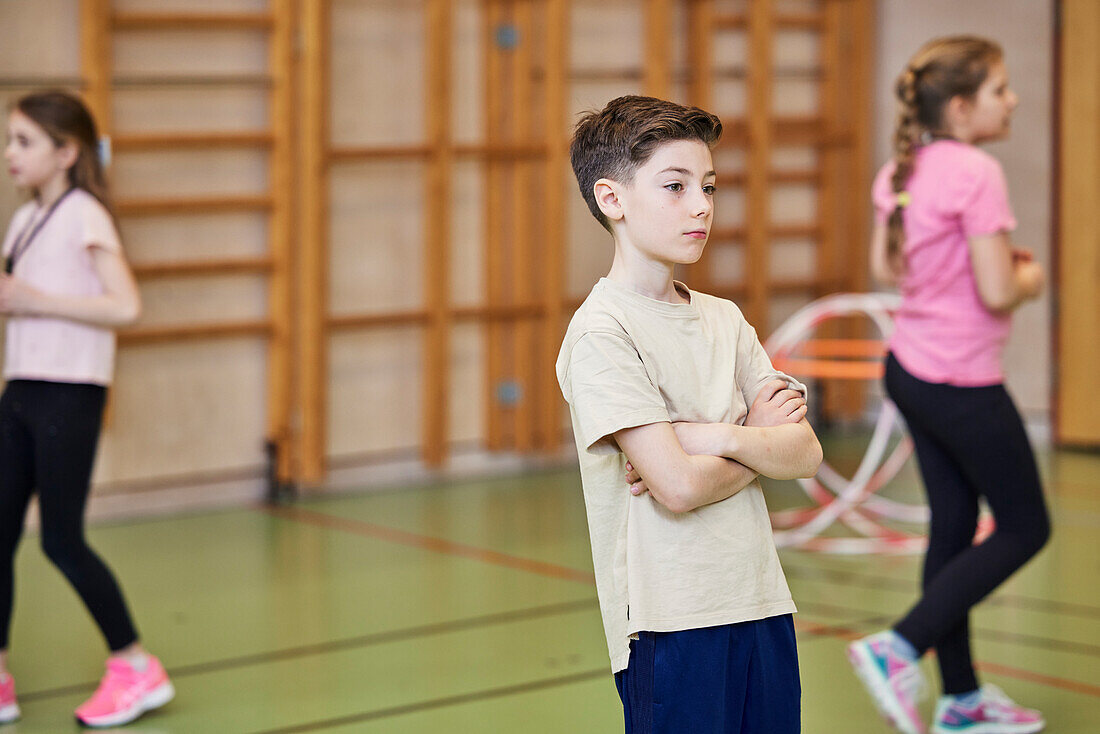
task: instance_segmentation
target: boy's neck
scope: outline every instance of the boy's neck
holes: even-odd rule
[[[607,278],[642,295],[655,300],[676,304],[688,303],[688,299],[676,289],[673,277],[673,264],[648,259],[636,256],[630,257],[617,247],[615,257]]]

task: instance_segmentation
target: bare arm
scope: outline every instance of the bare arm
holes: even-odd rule
[[[720,456],[735,460],[766,476],[777,479],[792,479],[814,475],[822,459],[822,450],[812,428],[805,419],[807,408],[801,393],[788,388],[785,381],[777,379],[768,382],[758,393],[743,425],[716,423],[675,423],[673,427],[681,444],[688,453]]]
[[[887,236],[888,232],[886,223],[876,222],[872,231],[870,254],[872,275],[876,281],[884,285],[895,286],[898,280],[897,274],[892,267],[887,252]]]
[[[141,308],[139,292],[133,275],[123,254],[94,247],[92,251],[93,262],[104,291],[103,295],[84,297],[59,296],[42,292],[20,279],[10,275],[0,275],[0,313],[17,316],[60,318],[106,328],[114,328],[132,323],[139,317]]]
[[[636,495],[647,489],[655,500],[674,513],[682,513],[728,498],[750,484],[757,475],[754,471],[734,461],[715,456],[691,455],[684,451],[670,423],[661,422],[620,430],[613,435],[627,457],[631,473],[644,478],[644,489],[631,489]]]
[[[659,470],[667,464],[656,460],[657,467],[649,466],[651,457],[643,445],[630,450],[620,444],[628,458],[626,481],[635,496],[649,490],[657,500],[673,511],[682,512],[725,499],[747,486],[758,473],[740,462],[719,457],[729,433],[727,424],[672,423],[676,448],[689,455],[687,459],[716,458],[726,462],[727,476],[700,483],[665,484],[676,479],[675,472],[669,477]],[[744,427],[754,430],[783,426],[798,426],[799,422],[803,423],[807,409],[805,400],[800,392],[788,389],[785,380],[777,379],[768,382],[760,389],[746,418]],[[644,460],[639,464],[631,460],[631,450]],[[709,469],[714,463],[698,463],[704,469]],[[655,491],[652,479],[660,484]]]
[[[804,418],[796,423],[768,427],[742,426],[727,424],[709,424],[679,423],[674,426],[677,436],[688,451],[698,450],[702,453],[733,459],[765,476],[776,479],[791,479],[814,476],[822,459],[822,451],[813,429]]]
[[[1009,312],[1027,300],[1037,297],[1042,292],[1044,276],[1041,266],[1032,260],[1029,251],[1014,248],[1007,233],[997,233],[970,238],[969,242],[972,264],[979,295],[984,305],[992,311]]]

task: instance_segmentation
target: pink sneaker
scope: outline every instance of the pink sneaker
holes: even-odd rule
[[[107,727],[125,724],[136,719],[146,712],[164,705],[174,697],[174,688],[160,662],[156,657],[149,655],[145,671],[138,671],[127,661],[120,658],[109,658],[106,665],[106,673],[92,697],[75,710],[75,716],[80,724],[90,727]]]
[[[4,674],[0,680],[0,724],[4,724],[16,721],[20,718],[21,713],[16,698],[14,680],[10,674]]]
[[[972,707],[965,707],[953,697],[942,697],[939,701],[932,730],[934,734],[1031,734],[1043,730],[1045,722],[1040,712],[1019,706],[1010,699],[994,684],[986,684],[981,687],[979,701]]]
[[[891,725],[905,734],[924,734],[925,728],[917,710],[916,703],[923,695],[924,680],[917,663],[900,656],[894,652],[890,643],[893,633],[886,631],[853,642],[848,648],[848,657],[857,674],[871,695],[876,706]]]

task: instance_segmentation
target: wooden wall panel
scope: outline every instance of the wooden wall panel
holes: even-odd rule
[[[138,30],[116,35],[113,47],[114,72],[123,80],[143,80],[165,76],[257,76],[265,74],[268,68],[268,40],[265,35],[254,30],[182,30]]]
[[[425,193],[418,184],[425,176],[425,165],[419,162],[386,161],[375,163],[351,163],[334,167],[330,173],[329,202],[330,252],[328,266],[329,313],[336,314],[366,311],[378,312],[418,308],[423,302],[425,253],[424,244],[424,227]]]
[[[119,135],[135,131],[144,133],[188,131],[250,131],[262,129],[267,124],[269,104],[267,90],[250,85],[238,84],[227,84],[214,87],[188,85],[148,89],[126,88],[116,89],[113,94],[113,106],[115,133]]]
[[[331,126],[330,142],[333,146],[376,144],[393,145],[423,143],[427,113],[424,18],[427,6],[423,0],[396,2],[389,0],[325,0],[331,14],[331,34],[323,50],[331,65],[329,97]]]
[[[1100,447],[1100,412],[1090,387],[1095,381],[1096,366],[1100,363],[1100,251],[1100,143],[1100,4],[1087,0],[1062,0],[1059,182],[1058,293],[1056,435],[1060,443]]]
[[[183,486],[206,475],[255,471],[264,463],[262,439],[265,429],[265,345],[261,339],[242,339],[124,347],[119,352],[112,398],[112,421],[102,437],[93,480],[95,484],[171,478]]]
[[[280,120],[293,129],[299,148],[294,176],[298,227],[292,254],[271,229],[288,230],[286,198],[266,197],[236,211],[123,216],[122,229],[148,304],[143,330],[194,320],[233,320],[237,338],[179,344],[126,343],[118,414],[98,481],[142,477],[178,439],[173,428],[150,442],[154,454],[139,456],[135,397],[160,385],[143,374],[160,360],[196,349],[196,371],[174,364],[166,371],[181,389],[155,399],[158,409],[192,429],[193,396],[210,376],[208,360],[238,358],[229,381],[283,382],[284,372],[263,370],[270,314],[292,306],[297,314],[296,403],[301,414],[293,476],[310,485],[322,482],[327,461],[423,452],[428,461],[443,461],[450,446],[484,448],[500,418],[500,448],[525,452],[555,448],[568,429],[551,366],[572,309],[610,265],[613,245],[580,198],[567,164],[567,141],[578,111],[601,107],[615,95],[653,91],[687,103],[700,98],[727,123],[726,142],[714,155],[720,171],[717,222],[727,241],[712,241],[703,269],[690,272],[689,283],[733,297],[766,329],[827,285],[815,226],[826,218],[815,172],[831,155],[834,194],[856,179],[852,145],[842,140],[862,120],[849,95],[835,101],[834,138],[822,139],[822,59],[850,58],[851,46],[869,42],[853,21],[870,12],[869,0],[422,0],[394,3],[387,0],[112,0],[115,10],[132,13],[291,12],[301,43],[294,79],[277,79],[269,69],[280,53],[270,41],[277,18],[251,14],[248,28],[128,29],[111,42],[116,84],[109,97],[116,138],[115,191],[124,198],[190,195],[259,195],[288,174],[268,167]],[[192,462],[203,471],[259,469],[261,440],[280,429],[263,415],[282,398],[263,389],[229,392],[211,413],[215,449]],[[228,259],[220,276],[171,275],[164,261]],[[819,40],[827,7],[846,36],[846,51],[827,54]],[[237,136],[172,150],[151,137],[183,132]],[[49,36],[73,21],[59,17],[79,0],[45,0],[33,6],[58,12],[57,22],[39,30]],[[280,114],[270,95],[292,83],[301,89],[293,114]],[[513,379],[523,402],[502,411],[494,388]],[[493,52],[502,25],[515,24],[520,45]],[[291,257],[299,287],[264,288],[274,274],[286,278]],[[864,207],[831,211],[838,232]],[[192,76],[190,83],[151,83],[150,74]],[[50,72],[80,76],[76,58]],[[488,64],[497,62],[499,87],[489,88]],[[242,433],[217,441],[223,423]],[[30,0],[9,0],[7,8],[31,8]],[[705,67],[703,75],[689,73],[688,59]]]
[[[5,40],[0,46],[0,72],[4,77],[31,80],[39,79],[72,81],[80,78],[81,44],[77,42],[81,35],[80,24],[81,18],[78,0],[4,0],[1,6],[3,22],[0,34]]]
[[[112,195],[116,201],[152,197],[229,195],[243,194],[262,195],[269,187],[266,152],[249,150],[117,151],[112,169]]]
[[[211,259],[219,256],[232,257],[260,256],[266,252],[267,225],[262,215],[242,211],[242,213],[224,213],[198,218],[187,215],[130,218],[120,223],[120,232],[129,258],[135,266],[143,263],[169,261],[182,258]]]
[[[421,441],[419,417],[423,408],[422,385],[424,377],[423,329],[411,327],[389,327],[363,331],[341,331],[329,338],[329,367],[325,383],[332,386],[328,407],[326,455],[330,460],[363,455],[376,456],[397,452],[415,452]]]

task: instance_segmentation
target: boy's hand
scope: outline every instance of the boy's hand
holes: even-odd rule
[[[629,487],[631,494],[638,497],[648,491],[644,481],[634,468],[630,462],[626,462],[626,468],[627,472],[626,477],[626,481]]]
[[[758,393],[747,415],[743,425],[755,427],[773,427],[790,423],[799,423],[806,415],[808,410],[805,399],[800,392],[789,388],[786,380],[774,379],[766,383]]]

